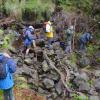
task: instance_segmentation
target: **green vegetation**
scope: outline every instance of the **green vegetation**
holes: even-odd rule
[[[73,96],[73,100],[88,100],[88,96],[82,95],[84,96],[76,94],[75,93],[71,96]]]
[[[31,16],[32,12],[33,13],[32,17],[35,17],[32,19],[36,20],[39,19],[37,20],[42,20],[47,17],[50,17],[51,13],[54,11],[55,7],[60,6],[66,11],[72,10],[77,11],[78,9],[85,13],[85,14],[96,16],[97,19],[99,17],[100,19],[100,15],[98,11],[99,7],[99,0],[93,1],[95,0],[0,0],[0,11],[7,12],[5,13],[11,16],[18,18],[16,19],[21,19],[24,13],[25,14],[27,12],[29,12],[29,15],[26,17]],[[92,10],[95,10],[95,13],[92,13]],[[96,11],[97,9],[97,13]]]
[[[9,48],[7,49],[11,48],[11,44],[14,38],[13,34],[9,34],[5,36],[3,40],[3,46],[2,44],[1,48]]]
[[[56,7],[60,6],[65,12],[72,11],[76,12],[80,11],[84,13],[84,15],[86,15],[90,17],[94,18],[99,21],[100,19],[100,5],[99,7],[100,3],[99,0],[0,0],[0,11],[4,13],[5,15],[10,16],[16,18],[16,19],[21,21],[24,20],[32,21],[36,20],[34,21],[39,22],[42,20],[49,19],[51,17],[52,13],[55,9]],[[27,19],[26,17],[27,15]]]
[[[40,0],[8,0],[4,2],[2,1],[4,0],[1,0],[1,7],[2,5],[1,10],[6,10],[6,13],[11,16],[17,18],[15,19],[21,20],[22,17],[25,12],[30,12],[28,16],[32,15],[30,13],[33,13],[33,17],[35,17],[33,19],[37,20],[35,19],[43,20],[43,16],[44,18],[43,14],[44,14],[48,17],[54,10],[55,5],[53,4],[52,0],[42,0],[44,1]]]
[[[27,89],[29,88],[27,82],[27,81],[24,77],[20,76],[21,77],[16,77],[16,81],[14,82],[16,82],[16,86],[14,87]]]
[[[70,57],[70,59],[71,63],[75,64],[77,61],[77,55],[74,53],[72,53]]]
[[[2,95],[3,95],[3,91],[1,89],[0,92],[0,100],[3,100]]]

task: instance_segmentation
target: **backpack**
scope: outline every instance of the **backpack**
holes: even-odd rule
[[[7,66],[6,61],[7,63],[7,58],[5,56],[2,60],[1,62],[0,60],[0,79],[5,79],[7,76]]]

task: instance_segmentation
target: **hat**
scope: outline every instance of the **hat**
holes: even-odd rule
[[[29,28],[33,30],[34,32],[34,30],[33,26],[29,26]]]
[[[74,26],[70,26],[69,29],[73,30],[74,28]]]

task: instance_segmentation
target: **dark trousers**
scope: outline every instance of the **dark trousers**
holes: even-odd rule
[[[13,92],[13,89],[11,88],[3,91],[4,95],[4,100],[15,100]]]
[[[79,40],[80,47],[78,48],[81,50],[85,50],[86,48],[86,44],[81,40]]]

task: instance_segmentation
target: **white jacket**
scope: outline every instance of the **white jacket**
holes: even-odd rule
[[[49,24],[47,24],[46,27],[46,32],[52,32],[52,26]]]

